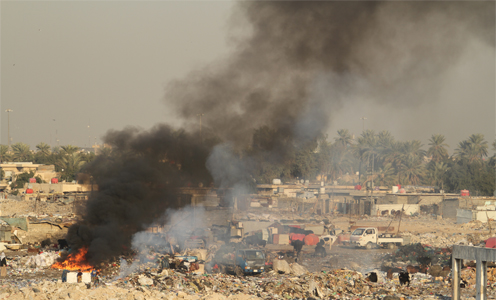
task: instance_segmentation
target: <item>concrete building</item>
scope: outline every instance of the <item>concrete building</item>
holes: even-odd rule
[[[34,164],[31,162],[7,162],[0,164],[0,169],[4,171],[4,178],[12,178],[12,181],[14,181],[16,176],[20,174],[25,173],[34,172],[34,177],[39,176],[43,180],[50,183],[51,178],[57,177],[59,175],[55,170],[55,166],[53,165]]]
[[[87,192],[91,192],[92,188],[90,184],[85,184],[69,183],[63,182],[65,183],[58,183],[54,184],[48,183],[36,183],[26,184],[26,187],[33,189],[33,194],[41,193],[42,194],[59,194],[68,193]],[[94,185],[93,189],[95,192],[98,188],[97,185]]]

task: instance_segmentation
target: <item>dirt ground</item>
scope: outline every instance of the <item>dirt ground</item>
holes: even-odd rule
[[[65,204],[61,202],[38,202],[37,204],[35,200],[25,200],[21,201],[5,199],[0,199],[0,216],[24,216],[47,215],[60,215],[62,216],[71,214],[79,208],[74,204]]]
[[[408,232],[418,234],[431,232],[462,233],[472,233],[472,231],[468,231],[461,226],[461,224],[456,224],[454,219],[439,219],[429,216],[407,217],[402,217],[400,221],[399,217],[394,218],[389,216],[385,217],[359,217],[355,216],[351,218],[344,216],[338,216],[330,218],[335,227],[344,230],[348,228],[350,224],[362,226],[387,226],[389,225],[395,229],[401,232]]]
[[[434,236],[445,234],[461,234],[461,236],[474,233],[481,234],[488,234],[488,231],[475,228],[461,224],[457,224],[452,220],[447,220],[439,219],[429,216],[405,217],[395,219],[391,217],[383,217],[331,216],[327,217],[336,228],[347,231],[351,223],[361,226],[393,226],[397,231],[398,225],[400,229],[400,233],[407,233],[412,235],[431,234]],[[343,268],[359,271],[363,271],[375,269],[379,269],[382,263],[381,258],[385,255],[394,251],[387,249],[374,249],[370,250],[360,249],[356,249],[334,244],[330,250],[327,249],[327,256],[324,258],[314,257],[314,248],[305,246],[298,262],[304,266],[311,272],[317,272]],[[2,201],[3,213],[8,206],[10,214],[16,210],[20,213],[26,213],[33,207],[33,203],[15,203],[18,207],[13,207]],[[69,206],[54,203],[45,208],[49,211],[64,211],[66,214],[72,212]],[[47,278],[60,278],[61,270],[44,269],[43,275]],[[287,251],[292,251],[292,246],[274,245],[267,244],[266,251],[271,251],[279,249],[283,249]],[[38,273],[21,272],[24,274],[19,273],[16,277],[27,279],[34,278],[41,275]],[[7,256],[12,258],[18,255],[23,255],[19,252],[11,251],[5,251]]]

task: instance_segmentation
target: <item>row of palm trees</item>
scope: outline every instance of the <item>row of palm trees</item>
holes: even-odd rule
[[[363,185],[372,182],[376,185],[389,186],[398,184],[407,185],[431,185],[453,191],[469,187],[478,191],[482,194],[491,194],[494,190],[494,167],[496,159],[494,155],[488,160],[488,143],[482,134],[473,134],[459,143],[453,155],[449,155],[445,137],[440,134],[433,134],[428,142],[427,151],[419,140],[397,141],[388,130],[377,133],[372,130],[365,130],[359,137],[354,138],[347,129],[340,129],[334,141],[328,141],[327,137],[323,137],[310,147],[294,150],[292,155],[286,155],[289,161],[277,162],[264,156],[259,157],[250,152],[254,162],[260,160],[259,168],[255,168],[252,175],[259,182],[267,182],[273,178],[289,179],[293,177],[313,178],[317,175],[326,176],[329,181],[339,181],[343,184],[351,184],[349,177],[343,175],[359,173],[358,183]],[[31,151],[29,146],[23,143],[16,143],[10,147],[0,144],[0,161],[31,161],[42,164],[54,164],[62,180],[73,181],[84,164],[94,159],[95,154],[82,152],[79,147],[69,145],[52,148],[45,143],[38,143],[35,151]],[[266,153],[267,144],[259,152]],[[496,141],[492,147],[496,151]],[[111,148],[104,148],[105,152]]]
[[[20,142],[11,145],[11,148],[5,145],[0,145],[0,162],[32,162],[42,164],[51,164],[55,165],[56,171],[61,173],[61,180],[72,181],[76,179],[76,175],[81,169],[84,164],[94,159],[95,155],[92,153],[84,153],[78,146],[68,145],[52,148],[47,144],[42,142],[36,145],[36,150],[32,151],[29,145]]]
[[[332,181],[341,179],[347,173],[351,174],[360,171],[360,183],[364,184],[373,181],[375,185],[382,185],[389,186],[397,184],[410,185],[427,185],[442,186],[449,173],[450,166],[461,161],[465,161],[469,164],[494,164],[494,158],[487,162],[488,150],[488,143],[482,134],[474,134],[459,143],[452,156],[448,154],[448,147],[442,134],[433,134],[429,140],[427,151],[423,149],[423,145],[420,140],[402,141],[397,141],[388,130],[376,133],[372,130],[366,130],[355,140],[346,128],[338,131],[337,136],[332,143],[325,138],[319,141],[319,147],[317,155],[321,166],[320,175],[326,175]],[[496,142],[492,144],[496,151]]]

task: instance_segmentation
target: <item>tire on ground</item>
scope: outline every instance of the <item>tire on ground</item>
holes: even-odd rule
[[[366,249],[369,250],[373,248],[373,244],[370,242],[368,242],[365,246]]]

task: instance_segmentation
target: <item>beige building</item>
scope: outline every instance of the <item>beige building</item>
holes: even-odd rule
[[[4,178],[12,178],[14,182],[16,176],[22,173],[29,172],[33,171],[35,175],[33,176],[39,176],[43,180],[49,183],[51,179],[57,177],[58,173],[55,170],[55,166],[53,165],[34,164],[31,162],[9,162],[0,164],[0,169],[4,171]]]
[[[39,193],[45,194],[48,193],[52,193],[59,194],[73,192],[92,192],[91,184],[86,184],[68,183],[64,182],[62,183],[58,183],[54,184],[48,183],[44,183],[38,184],[40,183],[25,184],[33,190],[34,194]],[[98,189],[96,185],[94,185],[93,190],[97,190]]]

